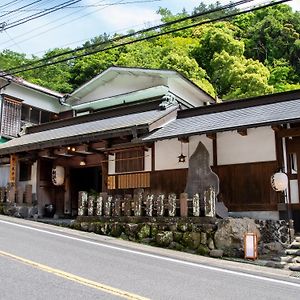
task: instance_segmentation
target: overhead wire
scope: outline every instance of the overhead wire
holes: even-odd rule
[[[11,5],[16,2],[21,2],[25,0],[14,0],[12,1],[11,1],[5,4],[1,5],[0,4],[0,8],[8,6],[12,6]]]
[[[27,4],[21,7],[17,8],[2,15],[0,15],[0,18],[7,15],[11,14],[18,11],[19,9],[23,9],[23,8],[31,6],[35,4],[36,3],[43,1],[44,0],[37,0],[29,4]]]
[[[75,21],[79,19],[92,14],[100,10],[104,9],[105,8],[101,8],[94,11],[66,21],[46,30],[39,33],[35,35],[28,37],[30,38],[27,37],[20,41],[18,42],[21,43],[25,41],[27,41],[26,42],[34,38],[52,30],[60,27],[66,24],[70,24],[70,23]],[[60,21],[61,19],[62,18],[58,18],[44,25],[34,29],[30,31],[17,36],[15,38],[22,36],[22,37],[28,33],[32,33],[34,31],[39,30],[44,27],[47,27],[47,25],[55,23],[56,21]],[[79,10],[71,13],[63,17],[65,18],[62,19],[65,19],[70,16],[71,16],[79,12],[81,12],[80,8]],[[8,43],[6,42],[5,42],[0,45],[2,46]],[[105,2],[104,1],[106,0],[102,0],[97,3]],[[7,46],[10,47],[11,47],[11,45]]]
[[[259,6],[246,9],[213,19],[206,20],[192,24],[166,31],[151,35],[152,36],[147,36],[130,41],[124,42],[120,44],[109,46],[108,47],[72,56],[59,60],[47,63],[41,65],[35,66],[36,62],[18,67],[9,69],[2,72],[10,75],[15,75],[15,74],[37,69],[48,66],[57,64],[79,58],[116,48],[151,39],[191,28],[201,25],[207,24],[226,19],[236,16],[276,5],[290,1],[291,0],[281,0],[274,2],[272,1],[267,4]],[[110,41],[106,42],[108,43],[102,43],[105,44],[112,42]],[[56,55],[50,58],[59,56]],[[68,53],[71,51],[67,51]],[[61,54],[60,56],[65,54]],[[186,18],[181,19],[187,19]],[[78,51],[79,50],[73,50]],[[42,60],[45,61],[45,59]]]
[[[34,14],[31,16],[30,17],[21,19],[10,24],[7,24],[6,30],[9,29],[13,28],[22,24],[26,23],[30,21],[44,16],[59,10],[68,5],[80,2],[81,0],[68,0],[70,1],[66,1],[65,4],[55,6],[52,8],[42,13],[38,13]]]
[[[171,21],[154,26],[124,35],[113,38],[108,41],[93,44],[66,51],[49,57],[40,59],[33,62],[10,69],[9,71],[11,71],[26,67],[30,65],[35,64],[46,61],[66,55],[78,52],[82,50],[86,50],[90,48],[94,48],[98,46],[102,46],[107,44],[132,37],[136,35],[147,33],[147,32],[159,29],[182,22],[199,17],[209,14],[227,9],[233,8],[242,4],[246,4],[255,0],[241,0],[237,2],[231,2],[228,4],[199,13],[184,17]],[[290,1],[288,0],[281,0],[284,1]],[[3,71],[6,72],[6,70]]]

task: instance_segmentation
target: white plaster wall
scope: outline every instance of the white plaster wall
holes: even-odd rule
[[[82,100],[76,104],[92,101],[103,98],[111,97],[117,95],[123,94],[148,88],[152,87],[166,84],[166,80],[162,78],[145,76],[133,76],[128,74],[128,75],[119,76],[110,81],[106,83],[99,83],[99,86],[85,96],[80,99]]]
[[[276,153],[275,136],[274,132],[271,127],[258,127],[260,128],[248,129],[246,136],[242,136],[235,131],[219,133],[217,135],[217,149],[218,165],[245,163],[255,162],[268,161],[276,160]]]
[[[10,165],[4,165],[0,166],[0,187],[6,187],[9,180]]]
[[[210,165],[212,165],[213,156],[212,153],[212,142],[208,137],[201,135],[203,136],[194,136],[189,138],[189,143],[182,143],[183,149],[183,154],[187,156],[186,158],[186,162],[182,163],[178,163],[178,157],[181,153],[181,142],[177,138],[155,142],[155,170],[164,170],[177,169],[188,168],[188,164],[189,158],[195,150],[200,140],[203,143],[209,152],[210,156]]]
[[[298,181],[297,179],[295,180],[290,180],[290,198],[291,198],[290,200],[292,204],[298,204],[299,202],[299,194],[298,185]]]
[[[24,103],[31,106],[36,107],[49,111],[56,113],[60,112],[64,107],[60,105],[58,99],[54,97],[49,96],[40,92],[36,91],[20,86],[16,85],[12,83],[12,84],[6,87],[4,93],[15,97],[20,99],[24,101]]]

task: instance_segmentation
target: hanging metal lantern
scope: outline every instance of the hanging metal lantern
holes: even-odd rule
[[[52,183],[57,186],[63,185],[64,183],[65,175],[65,171],[64,167],[60,166],[55,166],[52,170]]]
[[[286,190],[286,189],[288,185],[288,178],[286,174],[280,171],[276,173],[271,176],[271,184],[272,188],[276,191],[282,191]]]

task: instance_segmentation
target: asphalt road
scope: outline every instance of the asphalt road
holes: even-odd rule
[[[13,299],[81,299],[181,299],[290,299],[300,299],[300,279],[290,276],[292,272],[213,259],[137,244],[115,239],[34,222],[0,216],[0,299],[6,300]]]

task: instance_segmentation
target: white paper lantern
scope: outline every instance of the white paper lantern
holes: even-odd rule
[[[64,183],[65,174],[65,170],[64,167],[60,166],[57,166],[52,169],[52,183],[57,186],[63,185]]]
[[[272,188],[276,191],[283,191],[287,188],[288,184],[288,178],[286,174],[282,172],[277,172],[271,176],[271,184]]]

